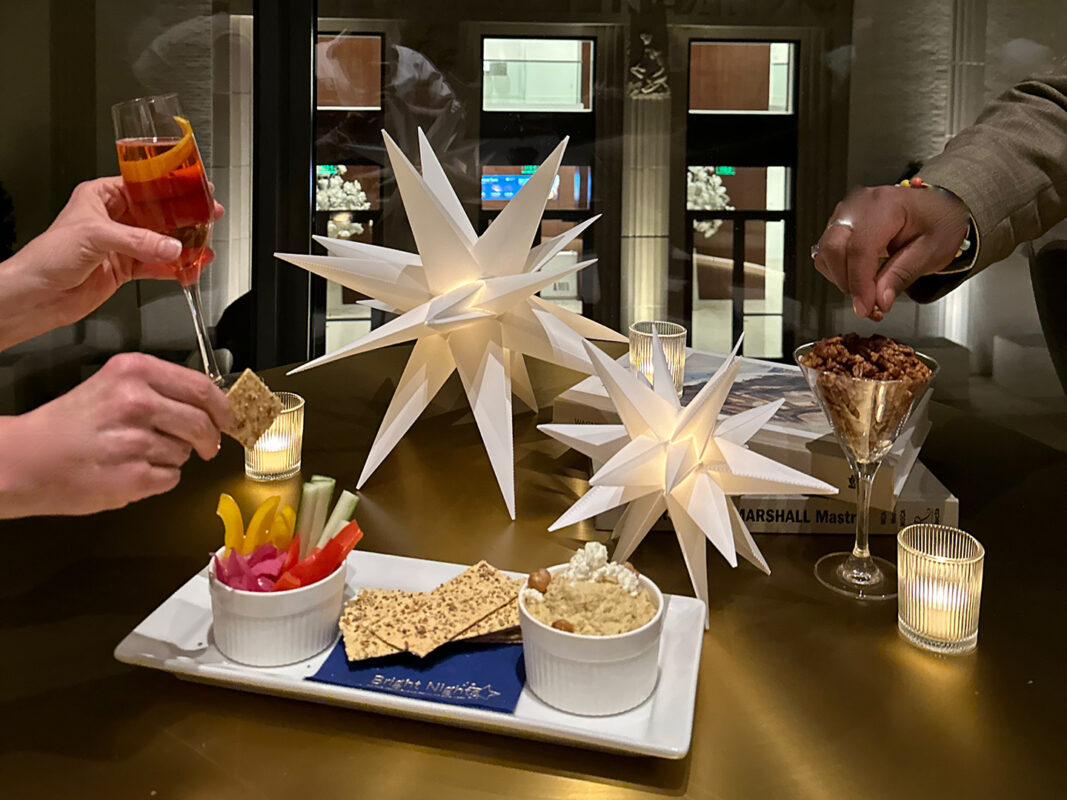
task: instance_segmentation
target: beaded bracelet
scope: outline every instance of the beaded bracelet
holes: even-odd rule
[[[940,186],[933,184],[925,183],[921,177],[916,176],[906,180],[902,180],[898,186],[909,188],[931,189],[936,190],[948,195],[962,203],[962,200],[952,192]],[[953,259],[955,261],[960,258],[965,252],[969,250],[972,244],[973,230],[973,222],[968,213],[968,226],[963,240]]]

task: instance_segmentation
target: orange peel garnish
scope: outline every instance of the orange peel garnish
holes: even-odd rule
[[[160,178],[181,167],[196,151],[196,146],[191,125],[188,119],[182,116],[175,116],[174,119],[182,131],[182,137],[173,147],[158,155],[150,158],[134,161],[127,161],[120,159],[119,164],[121,174],[127,183],[146,182]]]

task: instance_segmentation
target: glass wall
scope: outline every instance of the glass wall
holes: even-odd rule
[[[414,249],[379,136],[384,127],[413,160],[417,160],[416,128],[424,128],[476,229],[483,231],[564,136],[570,140],[535,243],[598,213],[602,218],[554,259],[549,269],[596,257],[598,264],[544,288],[541,297],[621,329],[639,317],[671,317],[689,327],[693,347],[726,351],[744,330],[746,355],[781,359],[790,340],[786,299],[796,264],[794,189],[799,161],[798,38],[767,40],[757,27],[735,29],[734,36],[714,36],[708,27],[666,24],[663,32],[623,13],[610,25],[541,22],[533,9],[492,16],[470,12],[477,4],[460,4],[448,19],[344,16],[355,4],[328,4],[338,15],[320,19],[316,50],[315,233],[405,249]],[[330,283],[326,292],[326,351],[335,350],[387,318],[355,293]],[[672,252],[690,254],[683,270],[671,267]]]
[[[499,132],[499,138],[481,149],[483,161],[482,175],[481,216],[485,227],[534,172],[539,163],[515,164],[521,154],[536,152],[543,158],[548,155],[550,139],[533,144],[520,132],[524,127],[545,132],[562,124],[575,138],[566,152],[549,197],[538,239],[558,235],[589,216],[593,205],[593,168],[587,157],[595,148],[594,119],[597,109],[594,97],[595,41],[591,39],[561,38],[502,38],[487,36],[483,37],[481,128],[486,133]],[[586,283],[586,294],[595,294],[592,271],[571,274],[541,291],[540,296],[579,314],[583,312],[583,279]],[[592,234],[587,239],[580,236],[558,254],[542,269],[559,269],[592,257]],[[575,125],[564,121],[571,114],[588,115]]]
[[[793,110],[794,100],[793,66],[795,45],[787,42],[693,42],[690,50],[689,113],[710,114],[756,113],[777,114],[790,114]]]
[[[313,232],[317,235],[372,244],[381,242],[382,167],[351,144],[348,134],[354,127],[360,131],[376,124],[383,126],[382,102],[384,37],[380,34],[323,33],[318,36],[315,51],[316,100],[315,181]],[[369,298],[331,281],[326,284],[326,352],[333,351],[367,333],[371,326],[371,309],[361,302]],[[316,252],[326,252],[316,244]]]
[[[502,38],[486,37],[483,41],[483,61],[482,110],[487,111],[542,111],[587,112],[592,110],[592,89],[593,42],[587,40],[553,39]]]
[[[597,172],[610,166],[605,159],[598,167],[598,125],[605,121],[600,108],[606,89],[597,83],[598,36],[516,35],[489,21],[459,19],[444,37],[437,26],[410,20],[375,20],[340,16],[320,19],[315,58],[316,90],[314,232],[319,235],[361,241],[409,251],[416,250],[382,141],[382,130],[387,131],[411,160],[418,164],[418,129],[424,132],[478,232],[483,231],[529,179],[563,137],[571,138],[533,245],[611,207],[615,180]],[[388,313],[351,290],[329,282],[326,288],[326,353],[341,348],[388,318]],[[543,298],[576,312],[605,317],[617,312],[617,299],[603,297],[599,272],[595,266],[555,282],[540,292]],[[557,269],[596,257],[599,247],[611,248],[610,224],[601,223],[563,248],[544,269]]]
[[[690,154],[705,153],[721,145],[732,146],[738,166],[687,165],[685,206],[691,221],[692,257],[690,321],[693,347],[714,352],[728,351],[739,334],[744,331],[743,354],[754,357],[781,358],[784,354],[784,299],[787,268],[787,241],[795,238],[792,177],[800,145],[794,129],[794,42],[690,41],[688,114],[696,123],[690,126]],[[767,150],[760,139],[777,126],[775,153]],[[756,134],[747,142],[745,134]]]
[[[319,25],[296,50],[313,60],[312,155],[298,166],[307,179],[305,195],[288,190],[269,200],[301,217],[314,234],[415,250],[381,140],[383,128],[415,159],[418,128],[425,130],[474,227],[481,232],[562,137],[570,137],[564,165],[535,242],[599,213],[599,220],[555,259],[559,265],[596,257],[596,266],[544,288],[542,297],[621,329],[634,319],[667,318],[686,325],[698,349],[726,350],[743,331],[747,355],[787,359],[794,343],[819,333],[853,329],[952,342],[957,375],[991,375],[1014,345],[1042,335],[1024,258],[1016,254],[931,306],[902,300],[881,326],[853,318],[847,300],[812,268],[809,250],[849,186],[892,184],[930,159],[995,96],[1030,74],[1063,67],[1062,3],[982,0],[982,14],[912,12],[872,0],[817,5],[755,0],[726,12],[717,3],[634,4],[602,0],[522,5],[473,0],[399,5],[381,0],[319,0]],[[133,8],[118,0],[93,0],[54,14],[55,4],[4,3],[0,63],[0,104],[6,113],[0,135],[0,255],[17,249],[47,227],[78,181],[117,172],[109,109],[113,101],[176,90],[188,111],[217,197],[228,211],[214,230],[215,261],[203,277],[204,302],[219,345],[250,364],[254,143],[285,120],[253,121],[253,4],[150,0]],[[118,351],[139,349],[185,364],[195,348],[181,295],[172,284],[142,282],[125,286],[86,321],[0,353],[0,401],[6,410],[26,409],[74,384]],[[326,336],[310,349],[335,349],[384,321],[387,314],[341,286],[323,284],[310,314],[325,321]],[[301,88],[276,81],[266,89],[277,94]],[[1022,352],[1044,359],[1026,343]]]
[[[176,92],[194,131],[206,172],[227,214],[215,223],[211,245],[216,257],[200,278],[205,316],[219,347],[231,354],[247,354],[249,320],[244,310],[251,285],[253,16],[250,2],[213,3],[201,0],[178,4],[156,0],[132,4],[115,0],[97,0],[81,3],[0,3],[0,181],[0,261],[41,233],[52,223],[79,182],[119,174],[110,105],[136,97]],[[175,281],[134,281],[121,286],[104,304],[79,322],[20,343],[0,353],[0,414],[29,410],[77,385],[118,352],[141,351],[182,364],[196,364],[199,359],[187,305]]]

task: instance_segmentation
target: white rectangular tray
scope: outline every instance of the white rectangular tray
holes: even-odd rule
[[[561,742],[589,748],[676,759],[686,756],[690,745],[704,623],[704,603],[692,598],[664,595],[667,605],[660,652],[660,680],[651,698],[633,711],[607,717],[581,717],[552,709],[524,687],[514,713],[509,714],[303,680],[318,671],[330,650],[303,662],[278,668],[249,667],[226,660],[214,646],[211,633],[212,615],[206,566],[134,629],[115,649],[115,658],[125,663],[168,671],[181,678],[240,689],[529,738]],[[431,589],[465,569],[460,565],[356,551],[349,556],[349,591],[366,586],[420,591]]]

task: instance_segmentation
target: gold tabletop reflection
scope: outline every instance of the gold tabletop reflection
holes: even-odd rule
[[[119,511],[83,518],[25,520],[0,524],[8,564],[0,591],[3,612],[1,784],[3,797],[153,798],[532,798],[802,798],[1052,797],[1062,791],[1058,776],[1064,741],[1063,638],[1048,638],[1067,609],[1059,569],[1067,550],[1054,500],[1067,480],[1067,457],[1028,439],[939,408],[923,458],[961,499],[962,522],[988,551],[978,651],[969,656],[945,659],[913,649],[896,634],[896,602],[858,603],[824,590],[813,578],[812,564],[848,537],[757,536],[772,576],[708,557],[711,628],[704,638],[691,752],[678,761],[604,753],[183,682],[167,674],[118,664],[110,653],[123,636],[202,565],[223,536],[214,511],[219,491],[232,492],[244,508],[279,489],[295,500],[301,480],[262,485],[244,479],[242,448],[228,439],[214,462],[191,461],[177,490]],[[588,464],[581,456],[537,433],[533,413],[515,415],[517,519],[510,521],[459,384],[451,382],[363,488],[357,517],[366,534],[361,549],[468,564],[484,558],[500,568],[523,571],[565,560],[581,540],[606,536],[587,525],[552,535],[546,527],[585,490]],[[328,474],[353,488],[408,352],[402,347],[351,358],[293,377],[274,369],[264,374],[272,389],[296,391],[307,399],[302,474]],[[665,592],[692,594],[674,535],[652,533],[632,558]],[[545,404],[578,376],[537,362],[530,373]],[[894,558],[893,537],[872,537],[875,553]]]

